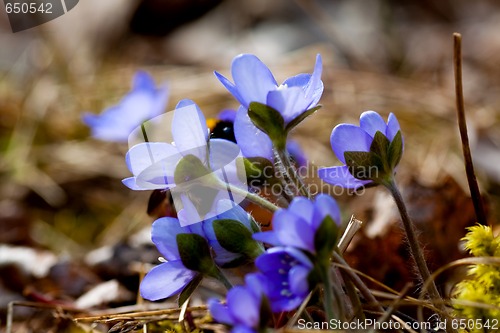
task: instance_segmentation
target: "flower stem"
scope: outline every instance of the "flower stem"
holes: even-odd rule
[[[222,283],[228,291],[229,290],[233,288],[233,286],[231,282],[230,282],[221,270],[217,267],[216,266],[211,275]]]
[[[406,234],[410,248],[410,252],[417,266],[423,282],[430,280],[431,275],[424,256],[418,241],[416,229],[409,215],[402,196],[394,180],[384,184],[391,193],[398,207]],[[428,293],[430,297],[440,309],[446,312],[442,299],[433,280],[429,283]]]
[[[286,185],[290,186],[293,191],[297,195],[301,195],[311,199],[311,195],[308,190],[302,179],[299,175],[296,169],[291,160],[290,156],[285,147],[284,149],[274,148],[275,155],[275,165],[279,171],[285,179]]]
[[[231,184],[222,182],[217,182],[215,187],[222,190],[227,190],[239,196],[244,197],[248,200],[272,212],[276,211],[281,208],[266,199],[256,194],[240,188]]]
[[[321,272],[324,288],[324,307],[328,321],[331,321],[333,319],[338,319],[335,314],[333,310],[333,305],[334,299],[333,288],[330,277],[328,266],[321,268]]]

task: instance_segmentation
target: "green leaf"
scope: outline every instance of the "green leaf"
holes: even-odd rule
[[[398,132],[394,137],[391,143],[390,144],[388,154],[388,158],[389,166],[393,169],[397,166],[400,161],[402,157],[403,149],[403,144],[401,131],[398,131]]]
[[[262,246],[252,238],[252,233],[239,221],[228,219],[220,219],[214,221],[213,224],[214,231],[218,242],[223,248],[231,252],[241,254],[248,258],[254,259],[263,252]]]
[[[193,155],[186,155],[179,161],[176,167],[174,174],[174,179],[176,184],[181,184],[186,182],[190,182],[196,180],[201,180],[201,177],[204,177],[203,180],[207,180],[205,176],[209,175],[213,172],[205,166],[200,159]]]
[[[317,105],[317,106],[306,111],[295,118],[286,125],[285,129],[286,133],[288,133],[299,124],[308,117],[313,114],[323,106],[321,105]]]
[[[284,120],[280,113],[276,110],[264,104],[256,102],[251,102],[248,110],[248,114],[254,125],[268,135],[271,140],[277,149],[284,149],[286,144],[286,134],[284,126]]]
[[[181,260],[184,266],[190,270],[199,272],[206,275],[211,275],[216,268],[212,258],[210,249],[206,239],[199,235],[195,234],[178,234],[176,237],[177,244]]]
[[[202,274],[198,274],[187,284],[179,295],[177,302],[178,302],[178,306],[181,307],[189,298],[192,294],[197,288],[203,279],[203,275]]]
[[[314,240],[314,245],[319,257],[325,257],[329,258],[333,250],[337,243],[338,233],[338,227],[334,220],[328,214],[323,220],[320,226],[316,232]]]
[[[362,180],[372,180],[372,175],[373,163],[375,158],[373,153],[369,152],[350,151],[348,152],[344,152],[344,157],[348,168],[351,174],[356,178]]]

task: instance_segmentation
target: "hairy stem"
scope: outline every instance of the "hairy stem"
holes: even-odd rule
[[[321,268],[321,270],[322,277],[324,288],[324,307],[328,321],[331,321],[333,319],[339,319],[336,315],[333,310],[334,306],[333,304],[334,300],[333,286],[331,282],[328,266]]]
[[[415,262],[423,282],[430,281],[428,293],[432,301],[434,301],[438,306],[438,308],[446,312],[442,299],[435,284],[431,279],[431,275],[423,253],[419,244],[416,229],[409,215],[402,196],[394,180],[392,180],[388,183],[384,184],[391,193],[399,210],[403,224],[410,248],[410,252]]]
[[[231,184],[222,182],[218,182],[215,187],[222,190],[226,190],[235,194],[239,196],[244,197],[248,200],[272,212],[276,211],[281,208],[266,199],[256,194],[240,188]]]
[[[295,195],[300,195],[311,199],[311,195],[307,188],[292,162],[290,156],[287,151],[286,148],[282,149],[274,148],[276,161],[275,164],[279,171],[283,176],[287,182],[287,183],[291,188]]]

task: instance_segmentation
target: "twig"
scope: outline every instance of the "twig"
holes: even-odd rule
[[[462,66],[461,43],[461,34],[457,33],[453,33],[454,47],[454,65],[455,83],[456,105],[458,118],[458,122],[460,133],[465,164],[465,168],[468,182],[477,220],[478,223],[482,225],[487,225],[487,220],[482,201],[481,195],[475,174],[470,148],[467,130],[467,126],[465,116],[464,99],[463,95],[462,76]]]

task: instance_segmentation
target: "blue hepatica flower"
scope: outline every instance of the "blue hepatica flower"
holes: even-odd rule
[[[217,203],[216,207],[215,217],[200,223],[183,226],[177,218],[165,217],[156,220],[152,226],[152,240],[160,252],[167,261],[155,267],[146,275],[141,284],[141,295],[145,298],[151,300],[156,300],[169,297],[178,293],[193,279],[200,273],[187,269],[181,261],[176,239],[177,235],[183,233],[192,233],[200,235],[206,239],[212,251],[214,262],[221,267],[228,263],[233,262],[243,255],[230,252],[222,247],[217,240],[213,227],[213,221],[216,219],[231,219],[242,223],[249,231],[253,233],[250,223],[250,216],[239,206],[228,200],[222,200]],[[179,212],[180,217],[192,214],[196,214],[196,211],[188,212],[189,206]]]
[[[270,70],[256,56],[249,54],[242,54],[233,59],[231,70],[234,83],[216,71],[215,74],[220,81],[241,104],[235,119],[235,137],[245,157],[264,157],[273,161],[272,144],[268,136],[257,128],[250,119],[248,115],[248,109],[251,102],[257,102],[268,105],[278,111],[284,119],[285,125],[306,111],[316,106],[320,99],[323,91],[323,84],[321,80],[322,64],[321,55],[317,56],[313,74],[299,74],[285,80],[282,84],[278,85]]]
[[[395,115],[390,113],[387,123],[384,120],[376,111],[366,111],[361,114],[360,119],[360,126],[356,126],[351,124],[339,124],[332,131],[330,140],[332,149],[337,157],[342,163],[346,164],[345,152],[370,152],[376,133],[379,132],[387,138],[389,144],[394,143],[396,136],[401,145],[399,155],[395,154],[395,158],[391,161],[380,161],[384,164],[390,163],[388,172],[392,175],[401,155],[403,142],[401,136],[399,123]],[[375,165],[366,165],[366,171],[363,177],[354,177],[350,170],[348,165],[329,167],[318,170],[318,176],[323,180],[328,183],[346,188],[358,188],[370,183],[374,183],[374,178],[378,177],[377,172],[387,172],[378,168],[369,168]],[[390,159],[390,156],[385,158]]]
[[[210,139],[204,115],[195,103],[190,100],[182,100],[177,106],[173,116],[171,132],[174,142],[170,143],[160,142],[146,142],[135,145],[127,153],[126,158],[127,166],[134,176],[123,180],[124,185],[134,190],[170,189],[177,211],[193,202],[192,198],[196,197],[198,212],[201,220],[188,220],[179,215],[182,225],[199,222],[212,216],[205,214],[209,211],[213,211],[212,204],[222,199],[231,199],[238,203],[245,199],[227,191],[209,190],[204,187],[188,187],[194,182],[203,181],[201,174],[208,179],[215,176],[220,180],[241,188],[245,188],[245,184],[241,180],[246,178],[238,172],[244,172],[244,167],[239,165],[237,158],[240,154],[239,148],[235,143],[221,139]],[[195,171],[187,167],[182,172],[184,186],[177,186],[175,178],[180,160],[186,161],[186,157],[199,162]],[[191,208],[186,212],[192,212]]]
[[[340,212],[336,201],[328,195],[321,194],[316,197],[314,202],[302,197],[297,197],[293,199],[288,208],[279,210],[274,214],[272,222],[273,226],[273,230],[254,234],[254,239],[276,246],[288,246],[307,251],[314,255],[317,251],[314,242],[316,233],[325,218],[329,216],[338,224],[340,224]]]
[[[163,299],[179,293],[192,280],[200,273],[191,270],[185,267],[182,262],[177,245],[176,236],[182,233],[195,233],[204,236],[201,224],[196,224],[186,227],[181,227],[178,219],[167,217],[155,220],[152,226],[152,241],[166,260],[167,261],[151,269],[141,282],[140,289],[141,296],[152,301]]]
[[[139,71],[134,75],[132,90],[121,100],[119,104],[111,107],[105,110],[99,115],[89,113],[85,113],[83,117],[84,123],[91,128],[93,137],[104,141],[123,142],[127,142],[128,138],[132,131],[144,122],[157,116],[164,113],[168,98],[168,90],[166,86],[156,87],[153,79],[147,72]]]
[[[245,286],[236,286],[227,292],[227,301],[225,305],[220,303],[218,299],[209,299],[208,304],[209,310],[214,320],[220,323],[228,325],[232,327],[231,333],[254,333],[259,331],[261,327],[265,324],[261,317],[264,310],[263,307],[264,302],[263,297],[265,294],[264,285],[267,283],[257,274],[248,274],[245,278]]]
[[[302,252],[292,247],[275,247],[268,250],[256,259],[255,263],[260,272],[264,287],[263,289],[269,301],[272,312],[290,311],[296,309],[304,300],[310,291],[308,276],[313,268],[313,264],[309,258]]]
[[[237,221],[247,228],[252,235],[256,232],[252,229],[252,224],[251,216],[241,207],[230,200],[219,200],[216,205],[216,212],[215,216],[203,222],[203,230],[206,238],[215,255],[215,262],[220,266],[236,261],[242,257],[242,254],[231,252],[225,249],[220,245],[213,227],[214,220],[225,219]],[[258,245],[262,247],[262,244]]]

